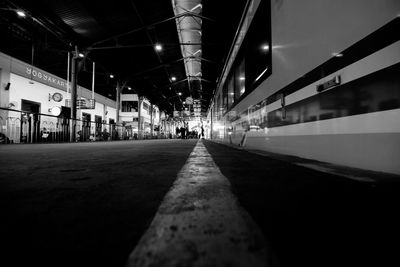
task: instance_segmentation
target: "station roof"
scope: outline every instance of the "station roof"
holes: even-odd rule
[[[183,107],[183,101],[189,96],[202,100],[202,112],[206,110],[227,56],[247,0],[121,0],[105,1],[71,0],[0,0],[0,51],[27,62],[63,78],[67,77],[67,52],[77,49],[86,56],[81,60],[78,84],[91,89],[92,62],[96,62],[96,93],[115,99],[117,81],[124,86],[124,93],[134,92],[149,99],[150,101],[169,113],[175,108],[180,111]],[[27,16],[21,17],[16,14],[18,10],[23,10]],[[155,47],[158,43],[162,48],[159,52]],[[109,78],[112,73],[115,78]]]

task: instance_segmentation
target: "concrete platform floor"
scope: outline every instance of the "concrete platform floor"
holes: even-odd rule
[[[147,140],[133,141],[56,144],[10,145],[0,147],[0,207],[1,211],[0,232],[3,248],[0,253],[0,266],[123,266],[133,263],[128,261],[129,255],[136,259],[138,254],[131,254],[151,231],[165,207],[193,207],[187,210],[205,210],[206,203],[197,199],[191,186],[190,175],[187,180],[182,172],[198,140]],[[243,246],[251,252],[264,250],[267,260],[260,265],[271,266],[400,266],[398,257],[400,185],[400,179],[388,179],[363,182],[295,165],[283,160],[247,152],[205,140],[203,146],[216,168],[212,171],[191,165],[198,174],[204,172],[207,194],[211,194],[213,183],[222,187],[214,192],[225,192],[237,204],[240,216],[245,216],[245,226],[254,225],[252,235],[259,235],[255,246]],[[237,260],[238,254],[228,255],[233,259],[230,263],[223,261],[206,262],[195,246],[181,246],[189,236],[181,233],[176,245],[182,249],[178,254],[187,261],[167,261],[153,263],[164,266],[253,266]],[[162,201],[171,198],[177,188],[185,193],[191,193],[191,198],[175,197],[172,206]],[[210,180],[209,172],[220,173],[225,179]],[[201,163],[207,160],[202,156],[192,157],[193,162]],[[216,218],[209,221],[219,220],[224,213],[218,210]],[[220,204],[208,205],[211,211]],[[182,187],[176,187],[183,181],[189,182]],[[171,232],[178,232],[176,228],[168,226]],[[218,231],[214,232],[208,236],[219,236]],[[240,237],[230,242],[239,242]],[[160,243],[153,239],[150,243]],[[178,202],[185,199],[185,203]]]

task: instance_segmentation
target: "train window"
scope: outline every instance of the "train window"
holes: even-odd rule
[[[245,58],[241,58],[241,60],[237,66],[236,70],[235,81],[235,96],[238,98],[245,93],[246,89],[245,84]]]
[[[260,3],[240,48],[233,63],[224,85],[223,94],[225,106],[226,107],[225,112],[228,111],[246,95],[253,90],[272,73],[271,40],[271,36],[270,1],[260,1]]]
[[[272,72],[271,59],[271,42],[270,1],[261,1],[254,18],[244,40],[244,56],[246,59],[246,84],[247,88],[253,89],[269,76]]]
[[[398,89],[400,86],[400,78],[398,74],[400,70],[400,63],[337,87],[333,89],[286,106],[287,116],[285,120],[281,119],[280,109],[268,113],[268,127],[273,127],[336,118],[400,108],[400,92]]]

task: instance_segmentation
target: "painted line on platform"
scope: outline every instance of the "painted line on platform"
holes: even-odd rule
[[[161,266],[270,266],[269,262],[273,261],[261,232],[258,227],[244,210],[240,208],[236,199],[230,189],[230,184],[228,180],[221,172],[206,149],[200,139],[178,175],[177,179],[160,206],[149,228],[143,236],[136,247],[130,255],[126,267]]]

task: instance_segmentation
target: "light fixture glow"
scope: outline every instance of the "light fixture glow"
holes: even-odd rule
[[[155,46],[155,50],[158,51],[162,51],[162,47],[161,44],[156,44]]]
[[[128,90],[132,90],[132,88],[130,87],[128,87]]]
[[[183,93],[179,92],[178,95],[181,96],[182,94]]]
[[[245,88],[243,87],[240,91],[241,95],[242,94],[245,92]]]
[[[25,12],[19,10],[16,12],[18,16],[22,17],[26,17],[26,16]]]
[[[176,81],[176,77],[171,77],[172,82],[173,81]]]
[[[241,76],[240,78],[239,76],[239,80],[243,81],[244,79],[245,81],[245,77]]]
[[[333,55],[331,56],[338,57],[343,57],[343,54],[341,53],[335,52],[331,54]]]
[[[269,51],[269,45],[268,44],[264,44],[263,46],[262,44],[262,49],[265,51]]]
[[[114,75],[112,74],[109,75],[110,78],[114,78]]]
[[[83,53],[79,53],[78,55],[81,59],[82,57],[83,59],[84,55]]]
[[[257,81],[262,77],[262,76],[268,69],[268,67],[254,80]]]

